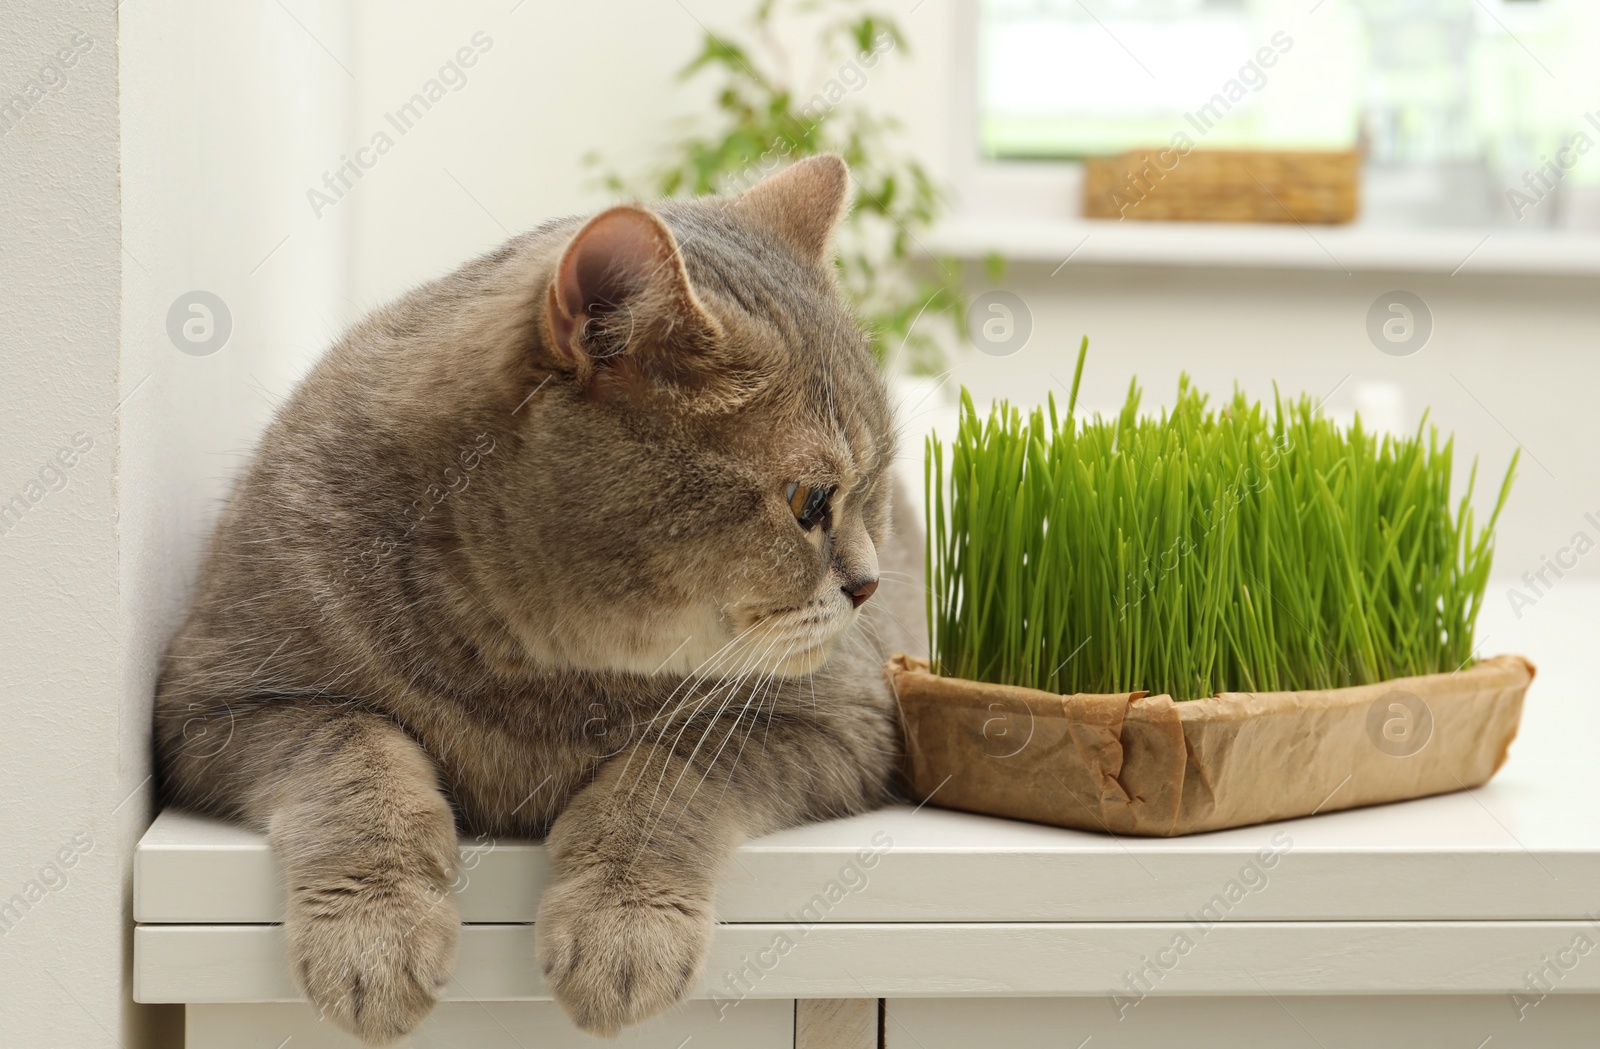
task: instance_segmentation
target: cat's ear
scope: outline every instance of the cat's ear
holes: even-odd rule
[[[674,237],[659,217],[643,207],[623,205],[608,209],[588,221],[567,243],[547,293],[548,328],[552,345],[565,364],[587,377],[597,363],[636,353],[645,346],[668,350],[688,349],[716,337],[718,326],[695,298]]]
[[[850,179],[848,167],[838,154],[830,153],[806,158],[769,177],[731,201],[730,208],[746,222],[776,236],[808,261],[819,263],[827,259],[833,232],[848,208]]]

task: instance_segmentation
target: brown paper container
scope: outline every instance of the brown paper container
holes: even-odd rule
[[[913,795],[941,806],[1112,834],[1174,836],[1469,789],[1486,783],[1503,763],[1518,728],[1525,693],[1536,668],[1520,656],[1494,656],[1462,672],[1405,678],[1372,685],[1310,692],[1232,693],[1177,704],[1166,694],[1060,695],[1024,688],[933,676],[926,661],[900,655],[885,668],[899,700],[907,739],[906,775]]]

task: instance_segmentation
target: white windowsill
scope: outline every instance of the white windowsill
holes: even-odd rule
[[[1352,226],[1316,226],[977,217],[947,219],[921,240],[932,253],[976,260],[993,253],[1013,263],[1195,267],[1280,268],[1358,272],[1416,272],[1438,274],[1600,276],[1600,234],[1488,227],[1447,229]]]

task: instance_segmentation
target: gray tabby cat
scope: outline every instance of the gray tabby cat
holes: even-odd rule
[[[847,205],[849,171],[836,155],[799,162],[740,196],[612,208],[592,218],[554,220],[362,320],[327,354],[278,413],[225,510],[208,551],[194,608],[165,658],[157,702],[156,745],[166,799],[264,830],[282,863],[289,891],[286,934],[295,979],[322,1012],[373,1045],[400,1038],[422,1020],[450,979],[460,923],[451,895],[460,833],[546,837],[555,871],[535,924],[538,957],[551,991],[581,1028],[604,1035],[656,1014],[698,987],[713,930],[713,892],[729,853],[743,837],[870,808],[888,800],[900,742],[880,665],[889,649],[924,645],[900,626],[920,620],[917,541],[888,548],[895,437],[884,386],[833,276],[829,237]],[[880,557],[903,568],[876,603]],[[879,620],[875,611],[898,590],[906,607]]]

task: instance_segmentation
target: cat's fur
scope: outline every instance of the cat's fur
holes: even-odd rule
[[[916,649],[917,555],[887,550],[895,437],[883,383],[834,279],[828,238],[847,204],[849,171],[832,155],[801,162],[740,196],[632,207],[548,223],[362,320],[328,353],[278,413],[232,497],[209,548],[194,608],[166,656],[157,699],[156,744],[166,799],[264,829],[284,868],[289,892],[286,933],[295,978],[323,1013],[373,1044],[400,1038],[425,1016],[450,979],[460,920],[450,895],[460,832],[547,838],[555,871],[533,933],[548,986],[580,1027],[604,1034],[655,1014],[698,986],[713,926],[713,889],[730,851],[744,836],[871,807],[887,800],[899,740],[880,664],[889,646]],[[805,532],[786,500],[789,483],[838,485],[830,523]],[[851,596],[879,577],[878,553],[902,568],[858,614]],[[899,591],[903,613],[864,622]]]

